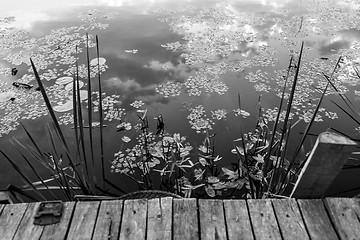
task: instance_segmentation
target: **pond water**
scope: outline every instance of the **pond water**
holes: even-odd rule
[[[46,125],[52,122],[40,91],[36,90],[37,85],[29,58],[34,62],[65,136],[69,140],[71,151],[75,151],[72,96],[72,80],[76,59],[79,65],[80,93],[84,115],[84,125],[88,125],[87,108],[88,91],[86,55],[86,33],[88,33],[92,84],[93,122],[99,122],[98,108],[99,99],[95,35],[99,37],[101,80],[102,84],[104,119],[105,172],[108,179],[127,192],[137,190],[137,186],[126,174],[133,177],[130,166],[136,166],[131,157],[142,144],[139,116],[147,116],[151,141],[158,142],[161,135],[155,135],[161,115],[169,141],[177,142],[192,159],[182,165],[183,170],[200,178],[204,167],[201,158],[203,142],[207,134],[215,134],[214,156],[219,156],[218,169],[225,167],[230,169],[232,163],[237,163],[237,155],[233,154],[234,140],[241,138],[240,124],[244,133],[254,130],[259,117],[259,109],[268,126],[272,126],[276,116],[284,84],[284,80],[291,56],[297,61],[301,45],[304,40],[303,53],[291,116],[294,126],[292,130],[287,155],[292,155],[320,98],[321,93],[327,82],[322,73],[330,76],[340,56],[342,60],[332,79],[339,92],[346,95],[356,107],[360,100],[360,80],[356,72],[360,59],[360,5],[357,1],[273,0],[222,1],[196,0],[179,1],[163,0],[142,1],[128,0],[63,0],[61,6],[44,0],[5,2],[0,10],[0,135],[1,149],[15,160],[32,181],[38,181],[20,154],[32,152],[32,144],[20,123],[28,129],[38,145],[43,147],[45,152],[52,152]],[[317,116],[302,150],[304,154],[310,151],[317,135],[331,127],[355,139],[359,138],[360,126],[331,101],[345,107],[339,93],[329,86]],[[329,190],[328,195],[352,196],[360,191],[348,191],[360,187],[359,169],[344,169]],[[0,162],[1,189],[10,184],[20,186],[25,185],[18,174],[2,156]],[[94,128],[95,173],[101,177],[99,147],[99,128]],[[154,176],[165,168],[162,162],[153,160],[149,165]],[[46,169],[34,160],[37,171],[46,179],[51,177]],[[14,82],[34,86],[30,89],[12,86]],[[355,154],[347,165],[357,165],[359,161]],[[14,138],[22,143],[29,151],[16,144]],[[290,98],[288,89],[284,99]],[[241,110],[238,101],[239,94],[241,98]]]

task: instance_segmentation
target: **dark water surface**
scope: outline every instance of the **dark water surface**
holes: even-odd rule
[[[147,109],[150,131],[156,132],[156,118],[160,113],[164,119],[166,131],[171,134],[180,133],[193,147],[193,154],[202,144],[206,131],[217,134],[215,140],[216,155],[223,156],[218,166],[227,166],[238,160],[231,152],[233,140],[240,137],[240,120],[247,133],[255,128],[260,105],[272,125],[280,97],[284,75],[292,54],[298,54],[302,41],[306,42],[293,112],[293,123],[299,121],[294,128],[288,154],[292,154],[321,95],[317,90],[327,84],[321,73],[330,74],[340,56],[344,59],[340,69],[334,77],[337,87],[358,106],[360,99],[359,79],[355,71],[360,63],[360,3],[356,1],[276,1],[269,0],[249,1],[156,1],[102,1],[62,1],[62,6],[41,0],[35,1],[11,1],[0,9],[0,115],[0,148],[16,159],[18,164],[33,178],[29,168],[9,141],[14,137],[25,145],[31,144],[20,125],[20,121],[30,130],[39,145],[50,150],[45,126],[50,119],[40,93],[34,89],[26,90],[13,87],[12,82],[16,81],[37,86],[30,67],[29,56],[33,59],[38,69],[58,118],[67,137],[74,145],[72,112],[70,107],[72,91],[67,89],[66,84],[59,84],[60,77],[72,76],[75,59],[75,46],[80,45],[81,52],[79,56],[80,77],[84,82],[84,111],[87,95],[85,45],[87,31],[92,44],[90,51],[91,59],[96,58],[95,35],[99,36],[101,57],[106,61],[102,66],[102,86],[105,93],[105,123],[106,175],[128,192],[136,189],[134,184],[119,172],[125,171],[114,159],[114,153],[135,147],[139,132],[135,130],[138,120],[136,115]],[[330,126],[354,138],[359,138],[360,127],[330,101],[343,103],[335,91],[330,89],[324,100],[316,121],[311,130],[315,135],[324,131]],[[329,191],[329,195],[360,187],[360,172],[356,169],[343,171]],[[0,189],[10,184],[22,185],[20,178],[4,159],[0,156]],[[116,126],[122,122],[128,123],[132,130],[117,132]],[[309,152],[317,136],[306,140],[304,152]],[[243,113],[239,116],[235,113],[238,107],[238,93],[241,97]],[[48,178],[47,170],[37,164],[38,171]],[[93,88],[92,100],[97,103],[97,85]],[[10,74],[14,66],[19,71],[14,77]],[[348,164],[358,164],[357,155]],[[93,69],[93,80],[95,86],[97,79]],[[358,192],[352,191],[344,194],[351,195]],[[97,111],[93,120],[98,121]],[[98,137],[98,129],[93,132]],[[95,139],[95,146],[100,145]]]

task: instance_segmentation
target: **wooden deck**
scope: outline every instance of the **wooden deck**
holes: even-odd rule
[[[143,199],[135,200],[127,200],[80,202],[66,202],[62,218],[59,224],[43,226],[33,224],[34,216],[39,203],[28,203],[0,205],[0,239],[95,239],[178,239],[182,240],[191,239],[325,239],[360,239],[360,200],[347,198],[330,198],[322,200],[297,200],[293,199],[285,200],[207,200],[162,198],[147,200]]]

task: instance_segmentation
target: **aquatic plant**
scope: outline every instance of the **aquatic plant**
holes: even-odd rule
[[[33,71],[41,93],[52,120],[52,124],[47,124],[47,133],[52,152],[48,153],[40,147],[28,129],[22,125],[33,146],[25,146],[15,138],[13,144],[18,147],[20,146],[27,154],[19,152],[40,181],[35,182],[31,182],[27,176],[15,162],[5,152],[1,151],[2,154],[25,181],[26,185],[25,190],[29,187],[33,190],[43,199],[45,199],[40,190],[46,189],[50,193],[52,198],[59,198],[52,191],[56,189],[60,190],[63,194],[62,198],[72,201],[75,194],[91,194],[102,193],[111,194],[105,186],[107,184],[124,193],[121,189],[107,179],[105,175],[105,169],[103,135],[104,120],[103,111],[103,106],[104,100],[102,97],[100,70],[101,60],[99,50],[99,43],[97,35],[96,38],[97,54],[98,84],[99,93],[98,96],[98,108],[100,123],[92,122],[93,109],[91,91],[91,81],[90,64],[94,65],[94,61],[90,62],[89,57],[89,45],[86,43],[88,78],[88,103],[87,107],[88,123],[88,127],[83,124],[84,117],[82,109],[82,103],[79,76],[79,69],[77,60],[74,69],[72,83],[72,100],[73,118],[75,141],[75,149],[71,149],[69,142],[65,137],[45,89],[36,67],[32,59],[30,60]],[[100,138],[101,178],[97,178],[95,169],[93,136],[92,129],[99,125],[100,127],[99,138]],[[31,158],[36,159],[44,167],[49,171],[51,178],[44,180],[32,165]],[[87,128],[89,134],[87,138],[84,129],[85,129]]]

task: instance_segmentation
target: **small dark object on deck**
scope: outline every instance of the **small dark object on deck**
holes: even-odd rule
[[[36,87],[35,89],[36,91],[40,91],[40,87]]]
[[[18,70],[16,68],[12,68],[11,71],[11,75],[14,76],[17,74]]]
[[[60,222],[63,210],[63,202],[61,201],[46,201],[48,202],[44,202],[40,203],[39,207],[37,210],[35,217],[34,224],[37,225],[47,225],[54,224]]]
[[[320,57],[321,60],[328,60],[328,58],[326,57]]]
[[[15,97],[11,97],[10,99],[12,102],[15,101],[16,98]]]
[[[17,82],[16,82],[15,81],[12,85],[18,88],[30,89],[34,86],[31,85]]]

